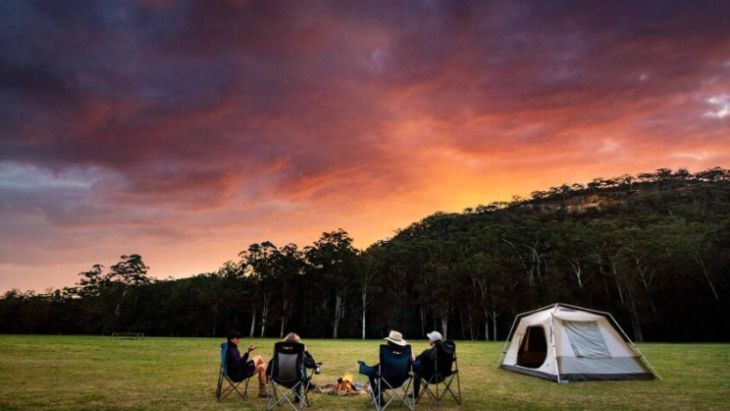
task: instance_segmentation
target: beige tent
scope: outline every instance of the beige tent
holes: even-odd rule
[[[658,376],[650,365],[622,330],[610,313],[563,304],[556,304],[521,314],[516,317],[504,347],[501,368],[559,382],[595,380],[652,379]]]

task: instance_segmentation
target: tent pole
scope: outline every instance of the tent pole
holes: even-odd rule
[[[555,333],[554,318],[551,313],[551,344],[554,357],[556,371],[557,379],[558,384],[561,384],[560,371],[558,360],[557,352],[556,348]]]
[[[505,342],[502,349],[502,354],[497,363],[496,368],[499,368],[503,363],[509,345],[513,337],[513,332],[519,319],[521,318],[521,315],[517,315],[514,320],[509,332],[508,337]]]

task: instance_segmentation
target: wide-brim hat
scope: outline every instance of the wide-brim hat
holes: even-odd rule
[[[386,340],[392,343],[400,346],[404,346],[408,344],[407,343],[403,338],[402,334],[400,332],[393,330],[391,330],[388,336],[388,337],[383,338]]]

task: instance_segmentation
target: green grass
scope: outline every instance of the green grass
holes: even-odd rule
[[[218,368],[218,346],[221,340],[190,338],[145,338],[141,340],[119,340],[109,337],[77,336],[0,336],[0,409],[41,409],[45,408],[88,409],[263,409],[265,401],[253,397],[245,402],[231,395],[221,405],[215,401],[214,394]],[[641,344],[640,348],[662,376],[664,381],[576,382],[562,385],[497,369],[495,365],[500,355],[501,343],[461,342],[458,347],[465,410],[516,408],[529,409],[646,409],[668,408],[679,409],[727,409],[730,405],[730,344]],[[325,363],[321,374],[314,377],[317,383],[332,383],[346,371],[353,372],[358,382],[365,382],[364,376],[356,374],[356,360],[361,359],[369,363],[376,362],[378,341],[340,340],[308,340],[307,346],[317,359]],[[342,398],[328,395],[310,394],[313,409],[367,409],[366,397]],[[274,339],[256,339],[257,352],[268,360]],[[425,341],[411,341],[416,352],[426,347]],[[454,401],[447,401],[439,409],[456,409]],[[422,402],[418,409],[437,409]],[[256,384],[252,382],[248,393],[255,394]],[[253,341],[244,338],[242,345]]]

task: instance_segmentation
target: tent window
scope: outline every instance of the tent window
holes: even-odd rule
[[[526,330],[521,342],[518,354],[517,364],[521,366],[532,368],[538,368],[544,363],[547,353],[547,344],[545,331],[542,326],[529,326]]]
[[[576,357],[595,358],[606,358],[610,357],[606,344],[598,326],[597,322],[593,321],[589,322],[563,321],[563,324]]]

